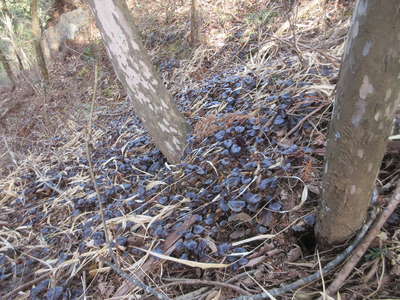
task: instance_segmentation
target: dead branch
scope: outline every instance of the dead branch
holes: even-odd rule
[[[124,272],[118,267],[110,262],[106,261],[107,260],[102,260],[105,264],[112,268],[116,273],[131,283],[141,288],[146,292],[151,294],[159,299],[164,300],[171,300],[170,298],[165,295],[160,293],[154,289],[144,284],[141,280],[133,278],[133,277]]]
[[[170,234],[166,239],[164,243],[163,249],[164,249],[166,256],[172,253],[175,248],[175,244],[183,234],[186,229],[193,225],[195,221],[195,217],[191,216],[185,220],[181,227],[180,227],[175,231]],[[138,279],[142,279],[146,276],[146,272],[151,272],[155,267],[160,265],[159,264],[163,262],[154,257],[149,257],[146,261],[135,274]],[[118,289],[114,295],[114,297],[121,297],[127,294],[130,290],[134,288],[134,286],[131,281],[124,281]]]
[[[321,274],[325,275],[331,271],[335,268],[347,258],[359,244],[362,240],[366,234],[371,225],[375,219],[375,213],[372,211],[372,215],[368,222],[361,229],[357,236],[351,244],[339,255],[322,269],[322,272],[318,271],[306,277],[296,281],[290,284],[285,285],[280,288],[276,288],[269,290],[267,290],[263,293],[258,294],[250,296],[240,296],[231,300],[252,300],[267,299],[273,297],[279,296],[291,291],[295,290],[311,282],[321,278]]]
[[[118,261],[113,251],[112,250],[111,243],[104,215],[104,209],[101,198],[101,195],[95,178],[93,165],[91,157],[92,157],[92,122],[93,116],[94,106],[96,95],[97,86],[98,78],[98,66],[96,62],[95,67],[95,74],[93,94],[91,105],[87,130],[86,148],[87,160],[88,160],[90,177],[92,181],[97,197],[102,222],[104,230],[105,238],[109,251],[110,256],[114,261],[114,262],[118,264]]]
[[[327,295],[334,295],[340,288],[343,284],[346,279],[367,250],[372,241],[373,241],[387,220],[396,208],[400,203],[400,182],[396,188],[393,194],[389,204],[384,210],[379,217],[365,238],[358,246],[355,250],[352,256],[346,263],[340,272],[336,276],[334,280],[330,285],[327,290]]]
[[[23,291],[29,288],[33,285],[45,279],[50,275],[46,273],[41,276],[30,281],[16,288],[10,292],[5,295],[4,295],[2,299],[9,299],[17,294],[18,292]]]
[[[176,281],[163,285],[162,288],[170,286],[173,286],[181,284],[188,285],[207,285],[231,289],[241,294],[248,295],[250,295],[250,293],[239,287],[235,285],[223,282],[211,281],[206,280],[190,279],[177,279]]]

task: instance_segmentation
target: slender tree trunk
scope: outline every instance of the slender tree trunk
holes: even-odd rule
[[[33,41],[36,54],[37,62],[38,65],[41,73],[44,80],[48,82],[49,78],[48,71],[45,60],[45,58],[42,47],[40,42],[41,38],[41,30],[39,17],[38,12],[38,0],[32,0],[31,5],[32,28],[33,35],[34,37],[34,41]]]
[[[12,90],[14,90],[16,85],[16,81],[10,65],[8,60],[6,56],[0,46],[0,61],[1,61],[4,68],[8,77],[11,82],[12,86]]]
[[[197,1],[195,0],[191,0],[191,18],[190,16],[191,21],[191,25],[190,42],[192,46],[195,46],[199,44],[199,27],[198,20],[197,5]]]
[[[316,233],[320,243],[327,244],[340,243],[351,237],[361,226],[365,219],[376,179],[391,131],[395,111],[400,101],[400,2],[396,0],[359,0],[354,11],[352,24],[349,32],[337,89],[337,93],[333,116],[328,137],[327,154],[324,174],[322,199],[316,229]]]
[[[186,144],[186,138],[189,130],[185,120],[178,110],[160,78],[157,74],[143,46],[136,28],[133,23],[133,19],[124,0],[87,0],[96,20],[97,25],[101,33],[110,58],[113,64],[114,69],[119,79],[128,92],[128,96],[132,99],[136,114],[139,116],[152,137],[154,142],[171,163],[179,163]]]

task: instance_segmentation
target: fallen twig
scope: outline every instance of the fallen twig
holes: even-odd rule
[[[333,260],[327,264],[323,269],[322,267],[322,272],[318,271],[306,277],[296,281],[290,284],[285,285],[280,288],[275,288],[270,290],[266,290],[266,292],[254,295],[248,296],[241,296],[231,299],[234,300],[252,300],[265,299],[273,297],[279,296],[287,292],[295,290],[311,282],[320,278],[322,274],[326,274],[332,270],[346,259],[358,245],[366,234],[371,225],[375,219],[375,215],[373,215],[368,222],[361,229],[357,236],[354,240],[351,245],[347,247],[344,251]]]
[[[340,272],[336,276],[334,280],[330,285],[327,290],[327,295],[334,295],[340,288],[355,266],[362,257],[385,223],[390,216],[396,208],[400,203],[400,182],[396,188],[389,204],[384,210],[379,217],[365,238],[357,247],[354,252],[352,256],[346,263]]]
[[[167,237],[163,247],[165,255],[169,255],[174,249],[175,244],[178,239],[182,236],[187,228],[194,224],[195,220],[195,216],[191,216],[185,220],[184,224],[175,231],[173,232]],[[150,272],[154,268],[163,261],[158,259],[154,257],[149,257],[145,263],[135,272],[136,278],[141,279],[146,276],[146,272]],[[136,285],[132,285],[132,282],[128,280],[124,282],[118,289],[113,296],[116,297],[121,297],[127,294]]]
[[[299,128],[303,125],[303,123],[313,115],[319,111],[326,106],[324,105],[322,105],[320,106],[308,114],[302,119],[283,137],[282,141],[286,139],[287,138]]]
[[[105,221],[104,210],[103,205],[101,199],[101,195],[95,178],[93,165],[91,157],[92,157],[92,146],[92,121],[93,117],[94,105],[96,97],[97,84],[98,80],[98,72],[97,70],[98,66],[96,62],[95,67],[95,74],[93,94],[91,105],[87,130],[86,149],[87,161],[88,159],[90,177],[94,187],[99,205],[100,214],[104,230],[105,238],[109,251],[110,256],[117,265],[118,261],[116,256],[112,250],[110,238],[108,233],[107,226]]]
[[[235,285],[223,282],[192,279],[184,279],[180,280],[177,280],[173,282],[161,286],[162,288],[181,284],[188,285],[197,285],[195,284],[204,285],[208,285],[225,288],[231,289],[241,294],[250,295],[250,293],[239,287]]]
[[[124,272],[117,266],[105,260],[102,260],[105,264],[111,267],[115,272],[128,281],[137,286],[141,288],[146,292],[151,294],[159,299],[164,300],[169,300],[171,299],[167,296],[144,284],[141,280],[133,278],[133,277]]]
[[[6,300],[13,297],[14,296],[19,292],[25,290],[29,288],[33,285],[45,279],[50,275],[46,273],[41,276],[30,281],[16,288],[2,297],[0,297],[0,299],[2,299]]]
[[[239,274],[233,277],[226,281],[224,282],[227,283],[232,283],[242,279],[242,277],[247,277],[253,274],[254,273],[259,272],[259,270],[257,269],[253,270],[250,270]]]
[[[208,287],[204,287],[194,291],[187,294],[182,295],[175,298],[173,299],[176,300],[185,300],[200,299],[201,294],[202,295],[210,289]]]

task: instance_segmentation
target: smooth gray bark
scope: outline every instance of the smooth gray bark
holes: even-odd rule
[[[46,64],[44,55],[43,50],[41,44],[41,39],[42,33],[41,35],[40,21],[38,13],[38,0],[32,0],[31,5],[32,28],[33,35],[34,37],[33,41],[35,50],[37,63],[38,65],[43,78],[47,83],[49,79],[49,77],[48,70]]]
[[[192,46],[194,46],[198,45],[200,40],[199,33],[199,26],[197,9],[197,1],[195,0],[191,0],[191,12],[190,21],[191,25],[190,42]]]
[[[11,83],[11,87],[13,91],[17,83],[16,82],[15,77],[12,71],[12,69],[6,55],[5,54],[1,48],[0,46],[0,61],[2,64]]]
[[[124,0],[87,0],[92,11],[116,73],[120,81],[127,90],[129,97],[133,100],[135,111],[140,118],[152,137],[154,142],[171,163],[178,163],[183,155],[189,128],[185,120],[177,108],[153,66],[140,39],[138,32],[133,23],[133,19]]]
[[[316,228],[316,233],[320,243],[331,244],[342,242],[349,238],[360,228],[366,217],[375,182],[392,128],[394,114],[400,101],[400,0],[359,0],[355,9],[343,59],[333,115],[328,136],[327,153],[324,173],[322,198]]]

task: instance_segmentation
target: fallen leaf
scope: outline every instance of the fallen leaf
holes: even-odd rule
[[[219,300],[223,299],[221,297],[221,289],[217,290],[219,291],[212,291],[207,295],[206,300]]]
[[[248,214],[242,212],[237,214],[236,214],[229,217],[228,220],[230,222],[240,221],[243,222],[248,222],[252,219],[251,218]]]
[[[180,259],[166,255],[165,255],[148,250],[137,247],[134,248],[136,248],[158,258],[183,264],[191,267],[205,269],[221,268],[225,268],[230,266],[229,264],[209,263],[204,263],[193,261],[182,259]]]
[[[296,247],[290,250],[287,255],[287,261],[290,262],[294,262],[298,260],[298,259],[302,257],[302,252],[300,247],[296,245]]]
[[[146,191],[150,190],[155,187],[159,185],[166,185],[166,183],[162,181],[151,181],[148,185],[147,183],[145,190],[146,188]]]
[[[229,236],[231,240],[236,240],[240,238],[244,238],[242,237],[246,236],[246,230],[239,230],[232,232]]]
[[[265,255],[261,255],[263,256],[260,256],[250,260],[249,261],[244,267],[253,267],[263,262],[267,257]]]

